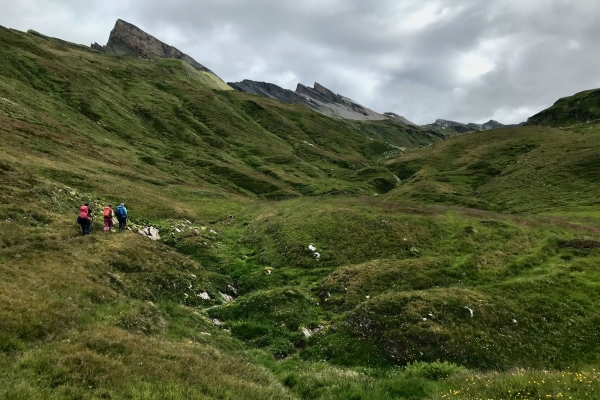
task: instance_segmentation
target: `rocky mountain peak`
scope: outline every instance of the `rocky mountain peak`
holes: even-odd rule
[[[158,58],[169,58],[178,59],[190,65],[200,71],[212,72],[207,68],[193,59],[193,58],[174,47],[163,42],[134,25],[123,20],[118,19],[110,35],[109,40],[106,46],[102,46],[96,43],[92,45],[94,49],[116,54],[125,54],[149,59]]]

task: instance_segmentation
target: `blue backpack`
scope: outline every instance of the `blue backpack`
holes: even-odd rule
[[[127,215],[126,209],[124,207],[120,206],[118,206],[116,210],[116,214],[117,218],[125,218]]]

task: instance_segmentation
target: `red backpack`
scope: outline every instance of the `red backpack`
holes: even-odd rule
[[[113,214],[112,209],[109,207],[105,207],[104,210],[104,218],[112,218]]]
[[[79,218],[82,219],[89,219],[89,208],[86,206],[81,206],[80,211]]]

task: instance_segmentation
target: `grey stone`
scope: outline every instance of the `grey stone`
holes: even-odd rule
[[[146,227],[139,231],[138,233],[145,236],[154,241],[157,241],[161,239],[161,237],[157,228],[150,226],[152,227]]]

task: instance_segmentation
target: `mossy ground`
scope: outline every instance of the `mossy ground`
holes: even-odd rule
[[[364,123],[333,120],[304,109],[249,95],[218,90],[177,61],[149,62],[103,55],[42,38],[2,29],[0,33],[0,362],[0,398],[13,399],[358,399],[599,398],[598,357],[600,230],[597,186],[598,130],[527,128],[463,135],[423,149],[407,151],[398,147],[423,147],[435,141],[427,133],[386,122]],[[158,226],[164,239],[154,243],[134,232],[103,234],[98,220],[90,237],[81,237],[75,220],[80,203],[89,202],[98,214],[105,203],[127,202],[134,224]]]

